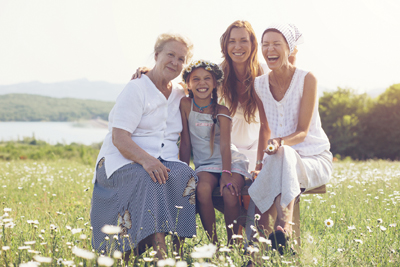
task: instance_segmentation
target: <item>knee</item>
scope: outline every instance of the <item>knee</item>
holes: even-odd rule
[[[201,183],[199,182],[196,188],[196,194],[197,200],[201,203],[203,203],[207,201],[211,201],[212,197],[212,189],[210,185],[205,183]]]
[[[239,205],[239,197],[235,195],[231,195],[233,194],[228,190],[224,190],[223,193],[224,206],[227,207],[235,207]]]

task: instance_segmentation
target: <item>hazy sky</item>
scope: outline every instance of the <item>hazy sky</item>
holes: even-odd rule
[[[0,85],[36,81],[48,83],[86,78],[92,81],[105,81],[113,83],[126,83],[136,68],[142,65],[152,66],[154,62],[152,53],[155,40],[158,34],[165,32],[178,32],[186,35],[195,43],[195,58],[209,59],[215,62],[221,62],[219,38],[230,24],[237,19],[248,20],[252,25],[259,40],[264,29],[272,22],[293,22],[303,33],[305,43],[299,46],[297,66],[312,71],[318,79],[320,85],[334,89],[338,86],[354,88],[360,92],[368,91],[377,88],[385,88],[394,83],[400,83],[400,0],[336,0],[332,1],[314,0],[289,1],[279,0],[250,0],[246,1],[226,0],[147,0],[143,1],[129,0],[0,0]],[[265,61],[260,54],[261,63]]]

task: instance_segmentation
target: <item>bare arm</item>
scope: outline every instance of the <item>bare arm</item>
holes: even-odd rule
[[[179,156],[180,160],[188,164],[189,165],[190,164],[191,150],[191,144],[189,130],[188,119],[188,115],[190,111],[190,99],[188,98],[182,98],[180,104],[180,109],[182,120],[182,126],[183,126],[180,138]]]
[[[153,181],[161,184],[165,183],[168,178],[168,173],[169,169],[164,166],[159,160],[150,155],[144,150],[135,143],[131,138],[131,133],[127,131],[117,128],[113,128],[112,133],[112,140],[114,145],[120,152],[124,157],[142,165]]]
[[[231,171],[232,154],[231,153],[231,119],[224,116],[218,116],[217,120],[218,119],[220,127],[220,151],[222,159],[222,170]],[[220,193],[222,196],[223,189],[226,187],[229,189],[232,195],[237,195],[240,193],[238,188],[237,183],[234,179],[231,174],[222,171],[220,182]],[[230,113],[227,107],[219,106],[219,114],[224,114],[230,116]],[[229,184],[230,182],[231,186],[226,186]]]
[[[281,138],[283,139],[285,144],[291,146],[298,144],[304,141],[308,133],[312,118],[316,101],[317,101],[317,81],[315,77],[312,73],[308,73],[305,78],[303,94],[300,104],[299,116],[298,120],[298,124],[295,132],[289,135]],[[270,139],[267,144],[275,144],[275,148],[279,147],[279,138],[274,139]],[[272,154],[276,153],[276,149],[273,153],[268,152],[268,154]]]
[[[267,146],[268,140],[269,139],[271,135],[271,131],[269,127],[262,102],[259,98],[260,97],[256,96],[256,100],[260,118],[260,128],[258,145],[257,156],[257,161],[261,161],[263,158],[264,154],[264,150]],[[259,172],[262,168],[262,163],[258,164],[256,164],[255,170]]]

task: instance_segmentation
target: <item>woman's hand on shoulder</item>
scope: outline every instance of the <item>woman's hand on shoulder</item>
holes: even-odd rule
[[[155,183],[164,184],[165,184],[168,179],[168,173],[170,169],[164,166],[159,160],[151,156],[147,158],[142,162],[143,169],[144,168],[151,178]]]
[[[144,74],[145,74],[151,70],[150,68],[146,67],[140,67],[135,71],[137,72],[133,74],[131,78],[131,80],[139,78],[141,78],[141,75]]]

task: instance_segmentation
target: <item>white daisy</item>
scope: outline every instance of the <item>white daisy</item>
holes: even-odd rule
[[[73,247],[72,249],[72,253],[76,255],[78,257],[83,258],[89,260],[91,260],[95,258],[96,256],[94,253],[87,250],[76,247]]]
[[[52,258],[50,257],[46,257],[38,255],[34,255],[33,258],[36,261],[40,263],[50,263],[52,262]]]
[[[97,261],[100,266],[104,266],[108,267],[113,265],[114,263],[114,259],[110,258],[111,257],[102,256],[97,259]]]
[[[116,234],[120,233],[122,229],[121,228],[120,226],[108,225],[104,225],[101,230],[103,233],[108,234]]]
[[[325,226],[330,227],[332,227],[334,224],[333,220],[329,218],[330,219],[328,219],[324,221],[325,225]]]

